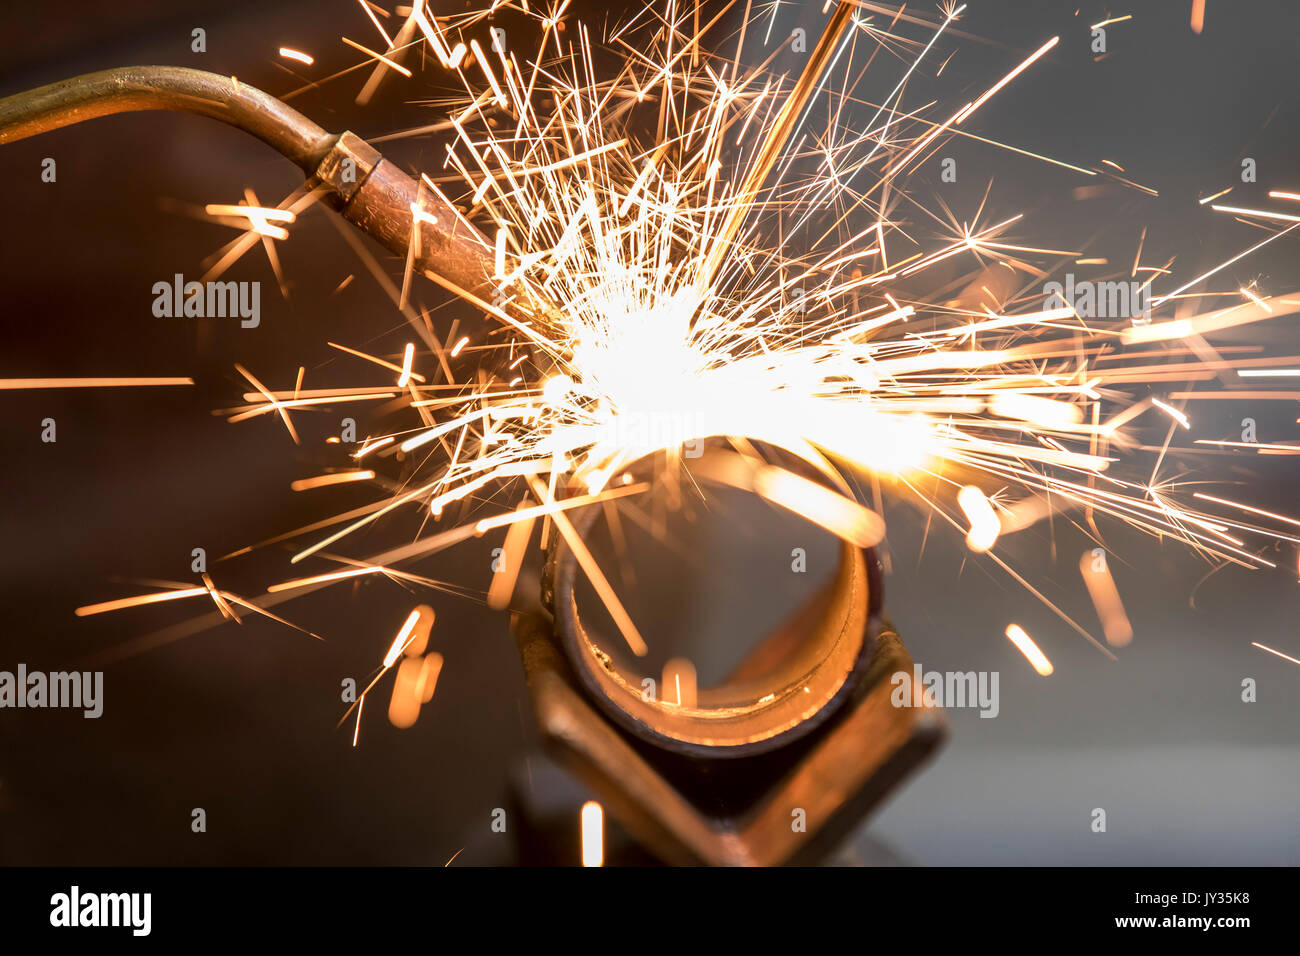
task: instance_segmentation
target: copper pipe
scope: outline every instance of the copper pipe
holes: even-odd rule
[[[575,590],[581,573],[574,553],[563,535],[555,535],[542,576],[542,606],[553,615],[555,640],[588,696],[614,723],[663,751],[700,758],[744,758],[774,751],[802,738],[831,718],[855,694],[874,655],[883,619],[883,585],[876,552],[841,541],[839,568],[831,581],[761,639],[722,683],[699,689],[694,703],[683,706],[644,695],[641,668],[609,651],[608,634],[601,634],[587,616]],[[580,537],[587,541],[604,510],[597,505],[572,510],[571,520]]]

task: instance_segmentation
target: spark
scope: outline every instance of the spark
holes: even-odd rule
[[[753,488],[762,497],[789,510],[861,547],[871,547],[883,540],[885,527],[879,515],[819,483],[782,469],[770,466],[760,470],[754,479]]]
[[[250,230],[258,235],[282,240],[288,238],[289,232],[281,226],[271,225],[275,222],[292,223],[297,220],[294,212],[286,209],[270,208],[252,205],[207,204],[204,211],[209,215],[220,217],[242,217],[248,220]]]
[[[1243,286],[1239,289],[1240,293],[1266,312],[1272,313],[1272,307],[1249,289]]]
[[[422,657],[407,656],[398,668],[391,694],[388,715],[391,724],[400,729],[410,728],[416,722],[423,705],[432,699],[443,664],[442,654],[432,653]]]
[[[1223,447],[1245,448],[1260,451],[1273,451],[1294,454],[1300,454],[1300,445],[1290,445],[1237,441],[1202,439],[1197,439],[1194,443],[1199,444],[1215,445]]]
[[[499,85],[493,70],[477,40],[471,40],[469,46],[478,64],[488,80],[495,95],[495,100],[498,105],[503,107],[508,105],[508,101]]]
[[[206,586],[185,588],[130,597],[77,608],[74,612],[77,617],[89,616],[116,610],[209,594]]]
[[[365,455],[375,450],[392,444],[395,440],[395,436],[386,436],[377,440],[368,443],[361,449],[352,456],[356,459],[359,459]]]
[[[582,805],[580,813],[581,837],[581,857],[583,867],[602,867],[604,863],[604,815],[602,806],[594,801],[588,801]]]
[[[414,343],[407,343],[405,347],[402,364],[399,377],[397,383],[397,388],[405,388],[412,378],[412,373],[411,368],[414,356]]]
[[[1291,656],[1267,646],[1257,642],[1250,642],[1253,646],[1293,663],[1300,664],[1300,659]]]
[[[394,45],[393,39],[384,28],[371,8],[371,5],[364,0],[358,0],[361,7],[385,41],[387,49],[391,50]]]
[[[389,650],[383,660],[383,667],[389,669],[405,649],[420,618],[420,612],[417,608],[411,612],[399,630]]]
[[[409,78],[413,75],[411,71],[393,60],[369,48],[346,37],[341,37],[343,42],[394,70]]]
[[[1185,429],[1190,429],[1190,422],[1187,416],[1182,412],[1159,399],[1153,397],[1151,400],[1154,405],[1160,408],[1172,417]]]
[[[417,615],[417,620],[406,645],[404,652],[407,656],[416,657],[426,653],[432,628],[436,619],[436,614],[433,608],[426,604],[421,604],[414,609],[412,613]]]
[[[966,538],[966,544],[970,550],[979,553],[985,552],[992,548],[1001,531],[1001,523],[984,493],[976,486],[968,485],[960,489],[957,500],[970,525]]]
[[[1056,46],[1059,41],[1059,36],[1051,38],[1025,60],[974,102],[963,109],[958,115],[956,121],[959,125],[972,115],[986,102],[1045,54]]]
[[[1086,551],[1081,557],[1079,565],[1081,574],[1103,627],[1103,631],[1109,644],[1115,647],[1122,647],[1129,644],[1133,636],[1133,631],[1103,552]]]
[[[268,586],[268,593],[273,593],[289,591],[318,584],[327,583],[369,574],[382,573],[385,569],[377,567],[361,567],[282,582]]]
[[[1300,526],[1300,520],[1292,518],[1273,512],[1199,492],[1195,492],[1193,497],[1225,505],[1265,517],[1271,520],[1285,522],[1293,525]]]
[[[417,373],[413,373],[406,365],[405,356],[403,365],[398,365],[380,358],[334,342],[326,342],[331,347],[337,349],[398,373],[410,380],[422,383],[426,381],[425,377]],[[407,345],[413,360],[414,354],[413,345]],[[405,387],[406,383],[399,379],[398,387]],[[336,390],[332,390],[331,395],[341,394]]]
[[[1272,211],[1215,204],[1210,207],[1216,211],[1233,213],[1250,216],[1294,222],[1300,222],[1300,216]]]
[[[498,559],[499,565],[495,567],[487,598],[488,606],[497,610],[506,609],[513,594],[519,571],[524,560],[524,553],[531,536],[536,516],[530,516],[525,518],[514,520],[509,524],[506,539]],[[528,501],[520,503],[519,510],[528,510]]]
[[[356,471],[331,473],[293,481],[290,486],[291,490],[298,492],[322,487],[351,482],[371,480],[377,476],[373,470],[358,470]]]
[[[26,390],[84,388],[136,387],[177,386],[189,386],[195,384],[193,379],[177,377],[165,378],[132,378],[103,377],[99,378],[30,378],[0,379],[0,390]]]
[[[662,673],[662,684],[666,688],[671,686],[674,690],[673,704],[678,707],[694,708],[698,705],[697,671],[693,663],[686,658],[676,657],[665,662]]]
[[[1054,669],[1051,663],[1028,634],[1018,625],[1013,623],[1007,626],[1005,633],[1007,637],[1026,658],[1040,676],[1050,676]]]
[[[314,63],[314,58],[306,53],[290,48],[284,47],[280,47],[278,52],[281,57],[296,60],[310,66]]]
[[[618,629],[635,655],[642,658],[648,654],[648,647],[590,551],[565,514],[559,510],[553,510],[550,515],[593,587],[611,615]],[[546,498],[545,489],[534,481],[533,488],[540,498]]]

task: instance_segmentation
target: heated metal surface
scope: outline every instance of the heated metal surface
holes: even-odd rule
[[[882,590],[876,555],[843,543],[839,567],[833,579],[786,622],[761,641],[723,683],[700,689],[695,706],[673,705],[644,695],[640,675],[618,664],[602,648],[602,638],[583,617],[574,588],[580,572],[573,552],[558,535],[543,580],[543,600],[554,615],[557,637],[587,693],[610,718],[639,737],[668,751],[713,759],[751,756],[790,744],[820,725],[850,696],[871,659],[881,626]],[[575,529],[586,536],[601,509],[585,508],[574,516]]]
[[[669,752],[627,732],[598,712],[557,642],[552,621],[537,613],[518,614],[513,626],[543,740],[554,755],[573,771],[642,846],[666,863],[743,866],[817,863],[825,859],[871,810],[932,755],[944,738],[946,724],[933,705],[903,708],[892,705],[890,674],[910,671],[913,662],[892,627],[885,625],[851,694],[826,722],[801,739],[765,753],[719,761]]]

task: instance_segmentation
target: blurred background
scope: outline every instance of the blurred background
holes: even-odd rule
[[[534,744],[529,705],[507,620],[473,596],[412,594],[387,581],[333,587],[275,609],[325,641],[267,621],[187,628],[204,609],[183,602],[78,620],[74,607],[141,592],[149,579],[190,580],[191,549],[202,546],[211,559],[371,499],[361,486],[292,494],[289,483],[337,462],[322,443],[346,412],[296,416],[302,447],[270,416],[233,426],[211,412],[240,402],[239,361],[274,388],[289,388],[300,364],[316,385],[369,381],[325,341],[387,354],[407,340],[403,318],[321,210],[306,214],[278,249],[289,292],[282,298],[261,249],[248,253],[224,278],[262,281],[261,326],[153,317],[151,286],[180,272],[190,279],[234,232],[190,214],[207,203],[238,203],[247,187],[272,206],[302,181],[294,166],[246,135],[201,118],[157,113],[106,118],[0,149],[7,201],[0,271],[5,330],[0,376],[193,376],[195,388],[0,393],[0,435],[9,465],[0,472],[0,669],[104,669],[104,717],[85,721],[79,711],[0,711],[0,864],[419,864],[508,862],[488,828],[512,778],[528,779]],[[906,506],[888,506],[886,608],[915,660],[928,670],[1000,672],[1000,715],[951,710],[949,745],[845,847],[839,862],[942,864],[1283,864],[1300,862],[1300,667],[1251,647],[1254,640],[1300,657],[1295,549],[1276,553],[1277,572],[1215,567],[1178,544],[1104,526],[1112,570],[1136,635],[1110,662],[1010,579]],[[936,161],[921,168],[912,183],[969,222],[989,186],[988,221],[1024,211],[1022,240],[1129,263],[1146,226],[1144,262],[1174,264],[1189,278],[1263,237],[1196,200],[1233,184],[1236,204],[1257,206],[1269,189],[1300,190],[1300,99],[1293,78],[1300,10],[1288,2],[1209,3],[1203,35],[1188,29],[1188,3],[973,2],[957,27],[980,38],[945,41],[956,53],[940,78],[918,80],[909,102],[966,103],[1053,34],[1061,45],[982,111],[974,133],[1088,167],[1110,158],[1159,197],[1126,188],[1080,201],[1081,176],[975,142],[953,143],[959,183],[942,184]],[[364,111],[352,103],[370,67],[312,85],[361,61],[338,37],[378,42],[360,6],[344,0],[70,3],[11,8],[0,50],[0,95],[111,66],[172,63],[231,75],[281,97],[325,127],[376,137],[443,119],[421,82],[392,78]],[[719,644],[750,641],[793,596],[789,554],[806,533],[759,510],[740,514],[735,529],[690,541],[690,574],[665,557],[638,601]],[[340,681],[367,679],[415,602],[436,606],[432,646],[446,657],[436,695],[411,730],[397,731],[375,706],[352,747],[351,723],[338,731]],[[1099,630],[1077,567],[1090,541],[1062,521],[1003,539],[1000,553],[1086,628]],[[1197,455],[1188,478],[1234,482],[1237,498],[1296,513],[1295,459]],[[1241,418],[1255,418],[1260,442],[1297,439],[1295,402],[1193,403],[1193,431],[1177,440],[1239,438]],[[1221,277],[1276,293],[1300,289],[1295,240],[1284,238]],[[472,589],[486,589],[498,533],[420,562],[419,572]],[[272,549],[249,560],[210,565],[219,585],[249,597],[289,574],[288,551]],[[1300,344],[1293,316],[1229,337],[1285,357]],[[410,170],[440,167],[441,143],[418,136],[385,144],[384,153]],[[1012,620],[1034,635],[1057,669],[1041,679],[1002,634]],[[803,23],[814,38],[824,20],[819,2],[776,7],[773,44]],[[428,285],[419,292],[441,324],[479,320]],[[361,542],[374,549],[413,537],[418,519],[407,515]],[[573,7],[595,25],[632,9],[617,1]],[[1108,55],[1095,59],[1088,24],[1132,13],[1108,29]],[[882,97],[906,66],[893,59],[870,76]],[[281,45],[313,53],[312,68],[277,57]],[[1258,184],[1239,183],[1242,158],[1257,160]],[[402,263],[364,241],[399,283]],[[57,159],[57,183],[40,182],[42,158]],[[1090,832],[1091,810],[1106,808],[1108,832]],[[41,419],[57,420],[58,442],[41,443]],[[1242,679],[1258,681],[1258,702],[1241,702]],[[206,30],[207,53],[190,52],[193,28]],[[195,807],[207,811],[207,833],[190,832]]]

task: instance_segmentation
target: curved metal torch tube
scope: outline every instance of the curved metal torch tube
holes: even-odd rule
[[[422,189],[420,183],[386,160],[368,143],[351,133],[331,134],[276,98],[233,78],[186,68],[166,66],[134,66],[87,74],[0,99],[0,145],[99,117],[133,111],[160,110],[186,112],[216,119],[256,136],[304,169],[312,186],[324,186],[330,203],[350,221],[394,252],[406,257],[413,241],[416,245],[414,265],[425,275],[483,310],[517,322],[531,317],[536,306],[516,289],[502,287],[493,280],[494,256],[488,240],[436,192]],[[412,207],[423,213],[416,222]]]
[[[0,145],[99,117],[126,112],[156,110],[188,112],[222,121],[258,137],[311,174],[324,158],[336,137],[277,99],[235,79],[193,69],[168,66],[131,66],[87,74],[0,99]]]

